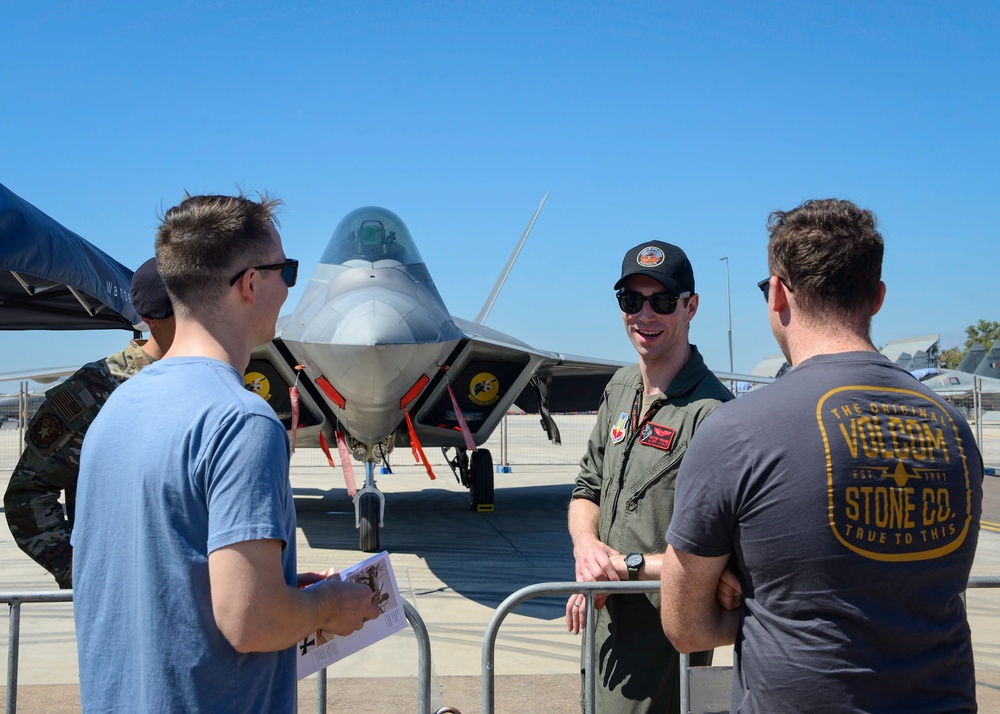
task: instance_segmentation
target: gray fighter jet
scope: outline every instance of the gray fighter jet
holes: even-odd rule
[[[398,446],[418,457],[423,449],[441,448],[458,480],[470,490],[472,507],[483,512],[493,510],[494,468],[490,452],[480,448],[512,405],[539,414],[550,439],[558,444],[559,434],[550,412],[595,410],[608,379],[623,363],[565,355],[538,349],[482,325],[543,204],[543,198],[476,322],[453,318],[440,296],[410,232],[399,217],[386,209],[368,206],[349,213],[336,228],[294,313],[280,320],[278,337],[254,351],[245,376],[246,387],[262,394],[291,431],[293,419],[288,387],[297,383],[299,406],[295,442],[303,446],[339,447],[341,466],[350,469],[348,454],[365,465],[365,484],[355,495],[351,473],[344,473],[353,496],[361,551],[378,551],[380,526],[384,524],[385,499],[375,484],[375,465],[385,464]]]
[[[973,345],[955,370],[931,370],[919,377],[922,382],[935,392],[947,398],[955,399],[973,396],[973,392],[978,388],[984,396],[984,409],[991,410],[1000,404],[1000,350],[1000,346],[994,347],[987,353],[981,345]]]

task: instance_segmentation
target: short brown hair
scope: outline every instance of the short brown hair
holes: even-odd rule
[[[157,266],[177,311],[186,314],[191,308],[215,305],[227,291],[229,278],[240,270],[266,260],[274,246],[269,229],[276,224],[275,211],[282,201],[261,193],[257,202],[241,194],[236,196],[208,195],[188,196],[178,205],[167,211],[158,230],[155,243]]]
[[[796,304],[806,312],[818,315],[835,314],[852,321],[863,320],[865,325],[869,325],[878,300],[884,246],[883,239],[877,228],[877,218],[873,213],[845,199],[809,200],[789,212],[775,211],[769,215],[767,225],[770,236],[768,247],[768,261],[771,274],[781,277],[794,293]]]

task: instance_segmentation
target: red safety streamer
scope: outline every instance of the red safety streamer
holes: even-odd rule
[[[337,441],[338,450],[340,454],[345,481],[348,493],[352,498],[357,495],[357,491],[353,468],[351,461],[350,455],[343,432],[338,430],[335,433]]]
[[[289,387],[289,392],[291,407],[291,426],[290,445],[291,453],[295,453],[299,413],[299,393],[296,386]]]
[[[293,455],[295,453],[297,432],[299,426],[299,418],[300,408],[299,393],[297,386],[301,372],[306,367],[303,365],[295,365],[296,376],[294,383],[289,389],[289,393],[291,409],[291,424],[290,450]]]
[[[322,450],[326,456],[328,460],[329,464],[332,468],[336,468],[336,464],[331,454],[328,443],[323,433],[321,431],[319,438],[320,446]]]
[[[408,410],[404,409],[404,413],[409,435],[411,445],[411,449],[417,464],[423,463],[426,471],[431,480],[436,480],[435,476],[415,432]]]
[[[476,451],[477,449],[472,437],[471,432],[461,411],[454,393],[449,383],[448,390],[456,415],[456,417],[465,441],[466,447],[469,451]]]

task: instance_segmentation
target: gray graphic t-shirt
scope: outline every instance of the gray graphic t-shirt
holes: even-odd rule
[[[956,411],[906,372],[876,353],[857,352],[811,358],[775,382],[716,410],[693,439],[678,477],[674,516],[666,540],[678,550],[707,557],[735,554],[746,602],[735,652],[733,710],[744,712],[868,712],[975,711],[975,686],[970,635],[961,596],[967,582],[977,542],[982,494],[983,462],[968,425]]]

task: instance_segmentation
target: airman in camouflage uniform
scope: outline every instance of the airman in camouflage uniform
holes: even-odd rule
[[[46,398],[29,423],[23,453],[11,476],[4,498],[4,509],[11,532],[20,548],[53,575],[61,588],[72,588],[72,550],[70,542],[81,449],[86,431],[115,388],[164,354],[173,340],[174,325],[173,308],[156,268],[155,259],[149,259],[137,270],[132,278],[131,295],[133,306],[149,327],[150,340],[132,340],[126,349],[104,359],[86,364],[66,380],[46,392]],[[58,499],[65,490],[65,510]]]
[[[10,529],[19,547],[53,575],[61,588],[72,588],[72,555],[70,537],[81,446],[87,428],[115,388],[154,360],[142,350],[145,340],[132,340],[126,349],[108,357],[85,365],[65,381],[46,392],[46,398],[30,422],[25,438],[25,449],[11,476],[4,498],[5,512]],[[65,491],[66,511],[58,500],[61,491]]]

